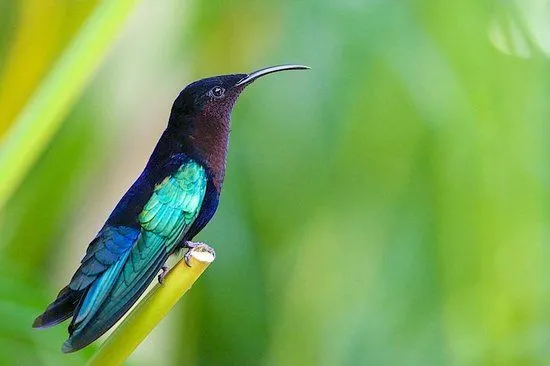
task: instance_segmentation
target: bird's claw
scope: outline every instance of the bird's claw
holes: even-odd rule
[[[190,267],[191,267],[190,258],[191,260],[191,250],[190,248],[184,256],[184,260],[187,266]]]
[[[168,267],[166,266],[162,266],[161,269],[162,272],[158,275],[158,283],[162,285],[166,276],[168,273]]]
[[[190,267],[192,267],[191,266],[190,262],[192,249],[196,247],[199,243],[188,241],[186,241],[185,244],[185,248],[188,248],[188,250],[184,256],[184,260],[187,266]]]

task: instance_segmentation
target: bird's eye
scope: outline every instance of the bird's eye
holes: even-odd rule
[[[225,90],[224,88],[217,86],[212,89],[211,89],[210,93],[213,97],[217,98],[221,98],[224,96]]]

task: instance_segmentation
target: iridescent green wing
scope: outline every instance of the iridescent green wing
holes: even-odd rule
[[[137,218],[142,228],[132,249],[98,279],[88,293],[71,327],[72,334],[67,343],[67,347],[75,347],[80,343],[91,342],[115,323],[134,303],[158,272],[160,268],[185,234],[199,213],[206,189],[207,177],[203,167],[191,160],[187,160],[175,173],[165,179],[155,187],[151,197]]]
[[[132,250],[127,263],[124,267],[121,278],[113,289],[112,296],[117,299],[127,299],[132,296],[133,288],[144,278],[148,278],[149,269],[154,268],[159,258],[169,256],[173,251],[175,246],[181,239],[198,215],[206,189],[207,178],[204,169],[193,161],[189,161],[173,175],[166,178],[163,182],[156,186],[152,196],[137,219],[142,227],[141,236]],[[155,273],[159,270],[155,267]]]

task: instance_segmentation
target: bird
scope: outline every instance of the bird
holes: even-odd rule
[[[165,263],[169,256],[185,249],[189,250],[196,245],[192,240],[211,220],[217,209],[225,174],[229,140],[231,112],[241,92],[254,81],[263,76],[280,71],[310,69],[306,66],[286,64],[268,67],[249,73],[221,75],[202,79],[187,85],[179,94],[173,103],[167,125],[152,153],[143,171],[120,200],[94,239],[90,242],[78,268],[67,285],[59,292],[55,300],[34,320],[33,328],[47,328],[72,318],[68,328],[69,337],[62,346],[62,352],[68,353],[80,350],[96,340],[107,331],[129,310],[159,273],[159,283],[166,270]]]

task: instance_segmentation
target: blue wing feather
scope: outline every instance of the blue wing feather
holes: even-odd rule
[[[109,267],[119,260],[125,253],[129,251],[139,235],[140,231],[129,227],[107,227],[103,228],[88,248],[85,256],[81,262],[81,265],[74,275],[69,285],[69,288],[76,291],[84,289],[90,285],[102,273]]]
[[[82,327],[92,318],[99,306],[109,293],[110,288],[109,284],[118,276],[130,252],[129,250],[123,257],[113,265],[93,284],[85,298],[74,321],[76,323],[82,323]]]

